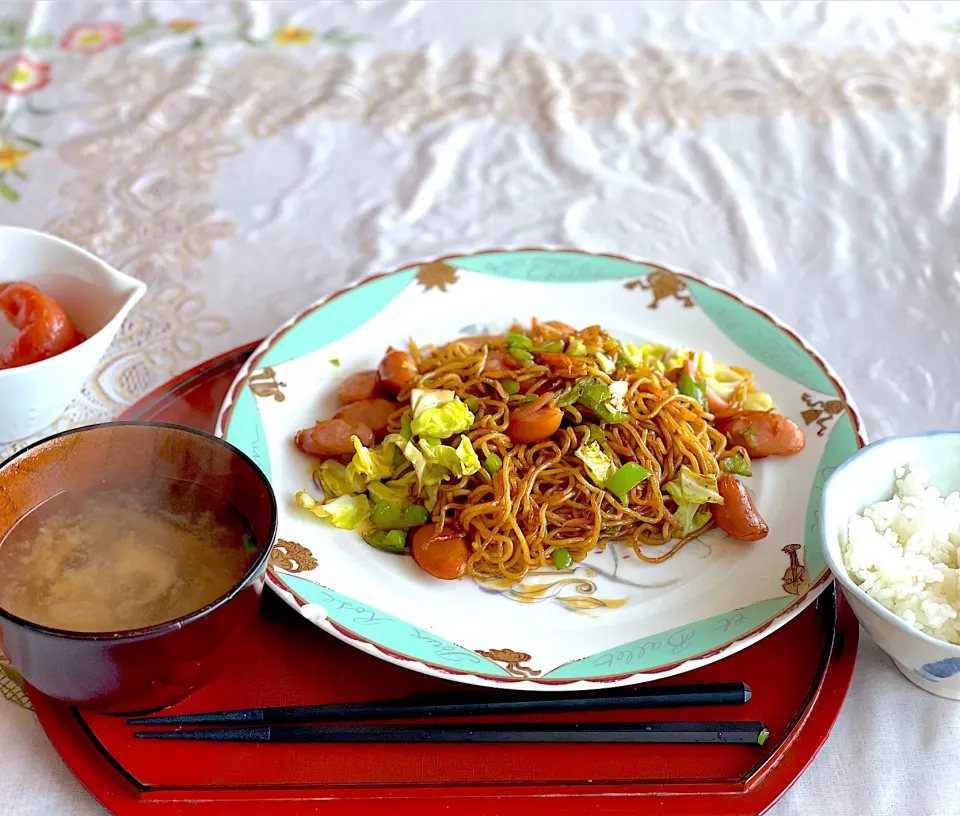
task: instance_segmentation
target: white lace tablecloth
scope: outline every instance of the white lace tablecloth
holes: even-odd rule
[[[267,332],[303,305],[359,276],[431,257],[490,247],[558,245],[629,255],[713,278],[763,304],[802,333],[831,361],[858,401],[871,437],[958,425],[960,348],[960,4],[913,2],[612,2],[584,0],[284,3],[271,2],[4,2],[0,8],[0,215],[4,222],[49,230],[77,242],[145,281],[151,291],[57,427],[107,419],[178,372]],[[850,696],[824,749],[773,814],[947,814],[960,809],[960,708],[911,686],[864,634]],[[7,663],[0,661],[0,808],[10,814],[92,814],[100,812],[47,743]]]

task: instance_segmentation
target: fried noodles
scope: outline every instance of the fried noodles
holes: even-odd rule
[[[804,433],[792,420],[774,412],[771,397],[755,389],[751,372],[714,361],[710,354],[652,344],[623,344],[595,325],[579,332],[562,323],[533,321],[529,331],[516,326],[506,334],[458,339],[443,346],[388,350],[377,370],[355,372],[339,384],[341,407],[333,417],[295,435],[300,450],[321,460],[313,475],[326,500],[321,502],[305,491],[297,493],[297,505],[337,527],[358,531],[370,546],[392,553],[409,553],[425,571],[444,580],[470,575],[518,582],[528,573],[548,566],[565,571],[614,540],[628,542],[642,562],[659,563],[675,555],[684,545],[714,525],[738,540],[752,542],[767,536],[768,528],[738,476],[751,476],[751,458],[794,455],[804,448]]]
[[[589,440],[596,417],[588,418],[577,404],[563,407],[563,425],[550,439],[536,444],[514,444],[506,433],[509,411],[522,403],[523,396],[571,387],[578,376],[559,377],[549,366],[535,365],[516,371],[502,366],[504,338],[455,342],[438,348],[411,349],[421,374],[408,391],[399,394],[400,403],[408,401],[411,388],[451,390],[470,407],[477,419],[466,434],[482,460],[494,453],[503,465],[493,477],[484,470],[441,486],[433,520],[454,525],[466,533],[473,551],[467,569],[478,577],[522,578],[529,570],[550,565],[553,551],[564,547],[577,562],[612,539],[629,542],[639,558],[650,563],[666,560],[706,528],[678,537],[681,526],[672,513],[677,504],[661,487],[676,478],[682,464],[701,475],[719,475],[721,458],[744,449],[727,450],[725,437],[710,424],[712,417],[691,397],[684,396],[664,373],[647,366],[619,368],[609,375],[589,360],[577,369],[579,376],[593,377],[608,384],[616,379],[627,382],[625,422],[605,425],[606,443],[616,466],[635,461],[651,475],[630,491],[628,504],[590,480],[574,451]],[[528,335],[537,347],[562,339],[564,331],[536,323]],[[598,346],[612,343],[596,326],[580,334]],[[511,399],[502,385],[507,380],[519,383],[517,395]],[[668,551],[653,555],[644,552],[643,547],[669,544]],[[400,430],[399,414],[392,419],[391,429]]]

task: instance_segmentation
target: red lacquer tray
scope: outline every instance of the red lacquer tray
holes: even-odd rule
[[[763,720],[772,734],[765,746],[481,745],[242,745],[134,741],[123,719],[82,713],[31,692],[39,719],[56,749],[87,789],[113,813],[177,812],[190,802],[192,812],[239,815],[256,813],[385,814],[498,814],[547,807],[552,816],[592,814],[758,814],[769,808],[809,764],[834,724],[850,682],[857,650],[858,622],[832,586],[812,606],[773,635],[736,655],[682,676],[682,683],[745,681],[753,688],[753,699],[741,709],[698,709],[630,715],[614,712],[568,718],[580,720],[739,719]],[[220,677],[172,710],[184,712],[255,706],[379,699],[467,688],[402,669],[352,649],[309,624],[268,592],[260,621],[226,661]],[[210,429],[227,388],[253,345],[225,355],[173,380],[126,412],[125,419],[154,419]]]

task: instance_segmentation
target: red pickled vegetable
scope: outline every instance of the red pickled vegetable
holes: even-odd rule
[[[77,330],[61,306],[54,300],[29,283],[15,282],[0,285],[0,312],[20,334],[0,350],[0,369],[14,368],[42,361],[62,353],[76,346],[86,338]]]

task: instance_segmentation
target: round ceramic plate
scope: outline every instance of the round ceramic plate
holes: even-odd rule
[[[623,258],[570,252],[526,250],[451,257],[369,278],[310,307],[275,332],[252,355],[230,389],[218,419],[217,432],[249,454],[268,473],[280,502],[279,541],[273,555],[268,582],[289,604],[322,629],[371,654],[421,672],[472,684],[550,690],[641,682],[686,671],[738,651],[780,627],[811,603],[830,580],[817,532],[821,490],[829,473],[865,443],[858,415],[830,367],[789,329],[737,296],[698,279]],[[337,385],[355,371],[375,367],[388,345],[443,343],[456,337],[498,332],[534,317],[582,326],[598,324],[623,341],[650,342],[710,351],[718,361],[752,369],[759,389],[771,392],[778,409],[804,427],[808,444],[798,457],[757,461],[748,484],[771,531],[763,541],[743,544],[713,529],[662,564],[642,563],[626,545],[613,544],[566,571],[539,570],[509,588],[468,578],[453,583],[433,579],[407,558],[372,549],[354,532],[337,530],[297,508],[295,492],[312,488],[312,462],[293,445],[293,433],[335,413]]]

